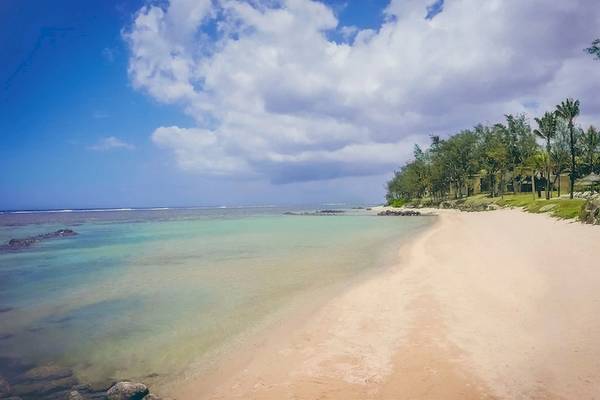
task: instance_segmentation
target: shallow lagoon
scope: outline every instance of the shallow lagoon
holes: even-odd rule
[[[44,241],[27,250],[0,254],[0,322],[0,356],[18,357],[34,363],[53,362],[72,367],[83,381],[95,381],[112,378],[167,377],[181,373],[210,352],[227,345],[228,341],[250,330],[300,296],[349,280],[363,273],[381,268],[394,257],[398,242],[430,223],[430,218],[390,218],[374,217],[361,210],[348,210],[340,216],[295,216],[283,215],[289,208],[246,208],[242,209],[179,209],[167,210],[10,214],[0,214],[0,242],[69,227],[78,232],[76,237]]]

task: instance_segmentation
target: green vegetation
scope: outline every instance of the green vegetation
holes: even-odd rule
[[[427,150],[415,145],[414,159],[404,165],[388,183],[387,199],[389,206],[428,206],[451,207],[467,210],[481,210],[503,207],[519,207],[530,212],[538,213],[547,212],[559,218],[577,218],[585,207],[586,200],[574,198],[574,192],[578,189],[588,190],[590,186],[578,187],[576,180],[591,173],[600,173],[600,132],[592,126],[585,130],[575,124],[580,111],[579,100],[565,99],[554,110],[534,119],[538,128],[533,130],[526,115],[505,115],[505,121],[491,125],[480,124],[469,130],[464,130],[445,139],[432,135],[430,145]],[[561,190],[569,193],[569,198],[565,198]]]
[[[408,200],[404,199],[394,199],[390,201],[388,205],[393,207],[397,207],[399,208],[404,206],[408,204],[409,202]]]
[[[564,199],[562,198],[552,199],[548,201],[533,198],[529,195],[518,194],[516,195],[507,196],[503,199],[500,199],[495,203],[502,207],[517,207],[533,213],[543,213],[547,212],[556,217],[564,219],[573,219],[579,217],[586,202],[584,199]]]
[[[594,56],[599,60],[600,60],[600,39],[595,39],[592,43],[590,47],[585,49],[588,53]]]

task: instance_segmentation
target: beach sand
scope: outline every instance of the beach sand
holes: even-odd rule
[[[473,213],[441,210],[436,223],[400,248],[397,265],[357,283],[325,303],[283,321],[229,360],[223,360],[212,372],[190,376],[167,390],[173,398],[182,399],[468,399],[495,398],[518,399],[600,399],[600,227],[567,222],[514,210]]]

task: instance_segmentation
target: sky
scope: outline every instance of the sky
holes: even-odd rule
[[[53,1],[5,0],[0,3],[0,209],[297,204],[320,203],[375,203],[383,201],[386,179],[410,157],[415,143],[426,145],[431,134],[446,136],[476,124],[501,122],[505,113],[526,113],[533,119],[567,97],[579,98],[583,107],[578,123],[600,125],[600,63],[582,50],[600,35],[600,9],[594,0],[551,2],[543,0],[332,0],[319,2],[307,0],[164,0],[160,1],[58,0]]]

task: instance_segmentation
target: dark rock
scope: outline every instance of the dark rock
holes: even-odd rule
[[[4,398],[9,396],[11,392],[11,388],[9,383],[4,377],[0,376],[0,398]]]
[[[61,229],[54,232],[47,233],[35,236],[24,238],[15,238],[10,240],[6,245],[0,246],[0,250],[18,250],[26,248],[42,240],[74,236],[78,234],[74,231],[69,229]]]
[[[69,376],[64,378],[52,380],[44,380],[22,383],[17,384],[12,387],[12,392],[17,395],[22,396],[26,396],[34,398],[69,389],[78,383],[76,379],[72,376]]]
[[[70,391],[67,398],[69,400],[85,400],[85,397],[76,390],[72,390],[74,391]]]
[[[11,334],[0,334],[0,341],[2,340],[6,340],[11,338],[15,335]]]
[[[292,212],[288,211],[283,213],[285,215],[306,216],[325,216],[338,215],[346,212],[343,210],[331,210],[325,209],[327,210],[319,210],[312,212]]]
[[[101,381],[88,383],[86,386],[88,387],[90,392],[105,392],[107,391],[117,383],[116,381],[112,380],[107,380],[105,381]]]
[[[10,357],[0,357],[0,372],[9,382],[14,380],[17,376],[34,367],[34,365],[30,363],[25,362],[21,359]]]
[[[585,204],[581,210],[580,215],[580,220],[587,224],[600,224],[600,201],[594,200],[588,200]]]
[[[43,400],[68,400],[69,394],[71,390],[67,389],[62,389],[62,390],[54,392],[52,392],[43,396]],[[26,397],[26,400],[30,400],[32,398],[30,397]],[[37,394],[34,398],[38,398]]]
[[[140,400],[149,394],[149,390],[144,384],[138,383],[127,382],[123,381],[116,384],[108,390],[107,394],[108,400]]]
[[[50,380],[54,380],[58,379],[65,378],[72,376],[72,372],[70,369],[51,364],[45,365],[36,367],[29,370],[17,378],[18,381],[31,381]]]
[[[421,216],[421,214],[419,211],[409,210],[384,210],[386,211],[382,211],[377,214],[379,216]]]
[[[144,400],[166,400],[154,394],[151,393],[149,394],[142,399]]]
[[[13,310],[15,308],[11,307],[0,307],[0,313],[5,313]]]

